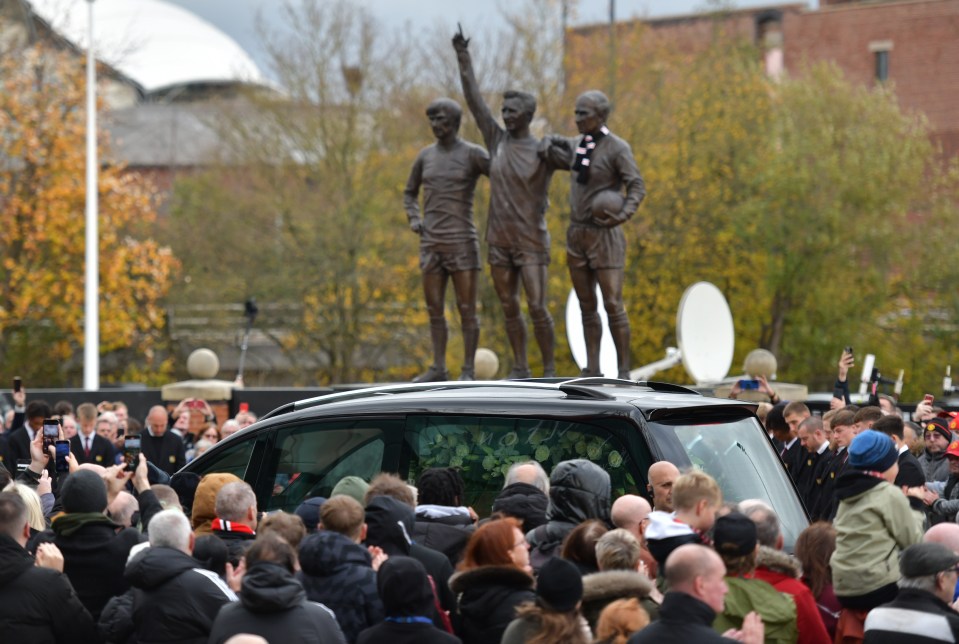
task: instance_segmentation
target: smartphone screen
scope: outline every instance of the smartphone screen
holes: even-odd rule
[[[30,459],[18,459],[16,465],[17,473],[24,472],[27,470],[31,463]]]
[[[13,378],[13,391],[16,392],[20,392],[22,387],[22,381],[21,377],[18,376]]]
[[[740,388],[743,390],[758,390],[759,386],[759,381],[755,379],[743,379],[739,381]]]
[[[923,401],[923,402],[927,404],[932,405],[935,399],[933,394],[925,394]]]
[[[60,427],[58,419],[48,419],[43,420],[43,445],[45,453],[48,447],[55,444],[59,438],[59,431]]]
[[[55,444],[56,454],[55,462],[56,472],[69,472],[69,464],[67,459],[70,452],[69,441],[63,440],[57,440]]]
[[[141,442],[139,437],[127,437],[124,441],[123,455],[126,466],[126,471],[135,471],[137,466],[139,463],[139,455],[141,451]]]

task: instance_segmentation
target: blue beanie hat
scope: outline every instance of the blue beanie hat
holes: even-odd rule
[[[849,463],[853,468],[883,472],[887,470],[898,461],[898,454],[894,444],[890,437],[880,432],[873,430],[865,430],[855,437],[849,447]]]

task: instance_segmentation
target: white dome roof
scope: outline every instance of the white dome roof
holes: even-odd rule
[[[159,0],[95,0],[94,5],[94,51],[98,59],[110,65],[138,83],[148,92],[178,84],[207,81],[239,81],[255,83],[266,83],[259,68],[238,43],[213,25],[186,10]],[[29,0],[36,14],[48,23],[59,33],[81,48],[86,49],[88,40],[88,2],[84,0]]]

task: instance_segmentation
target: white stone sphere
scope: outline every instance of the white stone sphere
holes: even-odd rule
[[[478,348],[475,355],[475,362],[474,366],[476,378],[480,380],[491,380],[495,378],[499,368],[499,361],[497,355],[491,350],[487,348]]]
[[[204,380],[209,379],[213,379],[218,374],[220,365],[217,355],[211,350],[207,348],[200,348],[193,351],[188,358],[187,363],[187,370],[191,378]]]

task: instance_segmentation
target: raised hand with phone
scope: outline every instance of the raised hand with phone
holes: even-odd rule
[[[851,345],[844,348],[838,363],[838,367],[837,380],[834,385],[833,395],[830,401],[830,409],[833,410],[841,409],[850,403],[848,375],[850,369],[855,367],[854,351]]]

